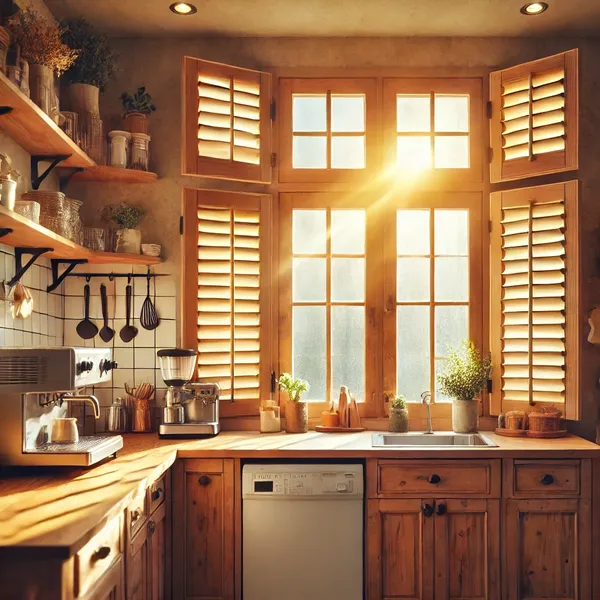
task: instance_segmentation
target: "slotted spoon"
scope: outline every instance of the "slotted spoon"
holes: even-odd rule
[[[150,279],[151,281],[150,273],[147,274],[147,295],[141,308],[140,323],[146,330],[153,330],[157,328],[160,321],[157,313],[150,296]]]

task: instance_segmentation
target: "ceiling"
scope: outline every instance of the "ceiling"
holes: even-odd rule
[[[199,12],[190,16],[178,16],[169,11],[168,6],[173,0],[44,0],[57,18],[83,16],[99,29],[113,36],[139,37],[174,36],[296,37],[315,36],[503,36],[600,35],[600,0],[547,0],[551,7],[539,16],[524,16],[518,11],[526,0],[188,0],[197,6]]]

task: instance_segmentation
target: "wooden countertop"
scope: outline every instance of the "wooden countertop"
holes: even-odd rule
[[[371,432],[352,434],[321,434],[312,431],[306,434],[263,434],[244,432],[224,432],[214,438],[206,440],[159,440],[156,434],[126,435],[124,448],[115,459],[90,469],[55,468],[9,469],[0,470],[0,557],[22,551],[30,557],[45,555],[67,557],[73,554],[109,520],[125,508],[139,490],[143,490],[169,468],[177,458],[194,458],[211,457],[283,459],[288,458],[371,458],[375,457],[420,459],[478,458],[600,458],[600,446],[571,435],[557,440],[539,440],[502,437],[483,431],[498,447],[388,449],[371,447]]]

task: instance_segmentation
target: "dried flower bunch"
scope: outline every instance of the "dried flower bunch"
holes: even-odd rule
[[[122,203],[105,207],[103,214],[104,218],[113,222],[121,229],[135,229],[139,223],[144,213],[142,208],[123,202]]]
[[[472,341],[464,341],[459,349],[454,349],[446,360],[444,369],[437,379],[442,393],[460,400],[472,400],[485,389],[487,382],[491,373],[492,366],[490,357],[483,360]]]
[[[78,51],[70,48],[62,42],[63,28],[56,23],[46,18],[33,9],[29,7],[18,12],[12,17],[7,20],[6,27],[9,31],[13,42],[20,46],[22,57],[32,64],[47,66],[59,75],[71,67],[78,55]]]
[[[282,373],[278,381],[280,390],[288,393],[289,400],[293,402],[300,402],[301,393],[309,390],[309,384],[305,381],[301,379],[295,379],[288,373]]]

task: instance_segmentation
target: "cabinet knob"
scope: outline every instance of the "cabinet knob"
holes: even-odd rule
[[[442,503],[438,503],[436,506],[436,514],[440,516],[445,514],[447,509],[446,504]]]
[[[152,520],[150,520],[148,525],[148,529],[151,536],[152,535],[154,534],[156,529],[156,525],[154,521]]]
[[[202,486],[208,486],[211,482],[212,481],[210,477],[206,475],[203,475],[199,478],[198,483]]]
[[[432,505],[427,503],[423,503],[422,506],[422,511],[425,517],[431,517],[434,513],[434,509]]]
[[[112,549],[108,546],[103,546],[99,548],[92,554],[90,561],[91,559],[91,562],[95,562],[99,560],[102,560],[108,557]]]
[[[550,474],[545,474],[541,477],[540,482],[544,485],[550,485],[555,482],[554,481],[554,477]]]
[[[433,474],[429,476],[428,482],[432,484],[437,484],[441,482],[441,477],[437,474]]]
[[[163,492],[163,489],[159,487],[159,488],[156,489],[152,491],[151,497],[152,501],[157,501],[161,496]]]

